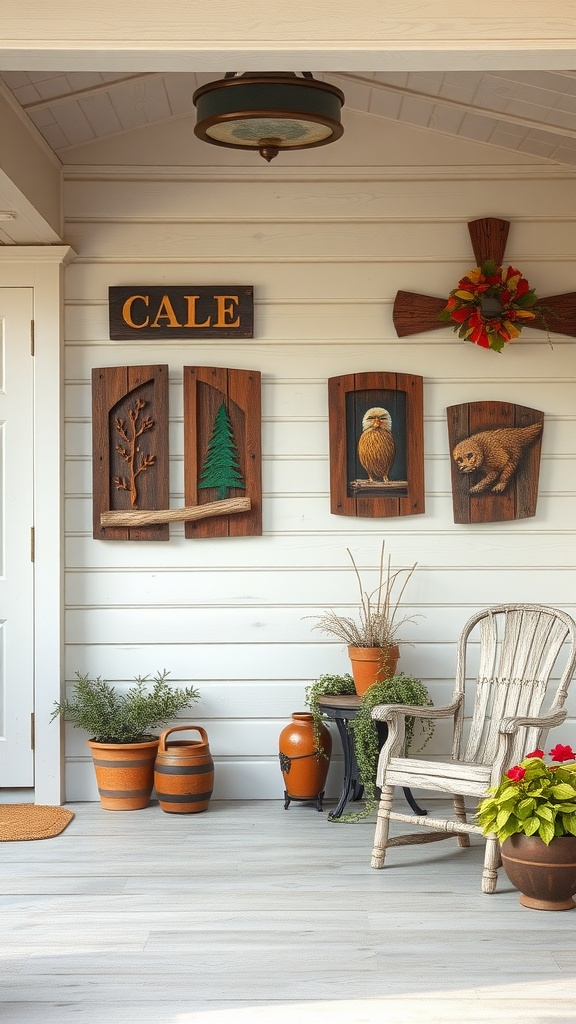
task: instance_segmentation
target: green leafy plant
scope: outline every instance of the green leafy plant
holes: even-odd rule
[[[372,709],[379,704],[402,704],[425,707],[433,705],[426,687],[420,680],[402,673],[386,680],[374,683],[360,698],[360,705],[355,717],[348,722],[352,733],[360,783],[364,787],[365,801],[363,810],[342,815],[335,821],[354,822],[362,820],[376,808],[376,779],[379,751],[379,741],[377,723],[372,717]],[[319,751],[318,733],[323,718],[319,704],[322,695],[355,694],[353,678],[349,674],[342,676],[323,675],[306,689],[305,698],[313,716],[316,746]],[[424,738],[419,751],[429,742],[434,730],[433,720],[423,719]],[[414,718],[406,717],[406,751],[410,748],[414,734]]]
[[[332,695],[355,694],[356,690],[353,679],[350,674],[339,675],[323,674],[312,684],[305,688],[305,701],[313,716],[314,741],[316,754],[327,756],[321,748],[320,739],[320,727],[324,718],[319,705],[319,698],[323,695]]]
[[[51,720],[62,715],[76,727],[87,731],[91,739],[97,742],[126,744],[140,742],[150,738],[149,729],[159,729],[168,724],[179,711],[188,707],[200,697],[199,692],[192,687],[182,688],[172,686],[166,681],[169,671],[158,672],[149,682],[149,676],[137,677],[135,685],[123,693],[102,678],[91,679],[86,675],[76,674],[78,680],[75,691],[69,699],[56,704]]]
[[[556,837],[576,835],[576,764],[573,760],[576,756],[571,747],[558,744],[549,753],[553,763],[545,764],[543,750],[538,749],[528,754],[524,760],[507,771],[499,784],[488,791],[490,795],[479,803],[476,819],[484,834],[495,834],[500,842],[515,834],[538,835],[547,846]]]
[[[391,557],[385,558],[385,544],[383,540],[380,555],[378,583],[375,589],[369,592],[364,588],[360,572],[351,551],[347,549],[358,583],[360,595],[357,619],[341,615],[332,609],[319,616],[314,616],[318,623],[313,627],[326,635],[335,637],[354,647],[387,648],[401,642],[398,638],[398,632],[402,625],[409,621],[415,621],[414,617],[406,616],[398,620],[401,601],[406,587],[418,563],[409,568],[393,570],[391,566]]]

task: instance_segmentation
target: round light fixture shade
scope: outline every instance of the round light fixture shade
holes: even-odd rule
[[[206,84],[195,91],[193,101],[197,108],[197,121],[194,131],[198,138],[215,145],[239,149],[257,149],[268,162],[276,156],[281,149],[302,149],[325,145],[340,138],[343,133],[340,115],[345,96],[339,89],[327,83],[316,81],[310,72],[303,72],[301,78],[294,72],[279,73],[249,72],[238,76],[230,72],[225,78]]]

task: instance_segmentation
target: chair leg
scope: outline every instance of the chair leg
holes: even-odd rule
[[[454,796],[453,798],[454,816],[456,821],[465,823],[467,822],[464,796]],[[470,838],[468,834],[464,833],[460,833],[457,837],[457,842],[459,847],[464,848],[470,847]]]
[[[497,869],[501,865],[500,846],[496,836],[488,836],[486,843],[486,849],[484,861],[484,866],[482,878],[482,892],[489,894],[494,893],[496,889],[497,879]]]
[[[393,798],[393,786],[384,786],[381,791],[375,833],[371,864],[372,868],[382,868],[385,861],[390,822],[390,812],[392,808]]]

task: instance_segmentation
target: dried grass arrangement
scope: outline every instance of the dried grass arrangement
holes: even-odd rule
[[[415,621],[415,616],[405,616],[399,619],[400,607],[406,587],[418,564],[416,562],[410,568],[392,569],[391,556],[385,556],[385,542],[383,540],[380,555],[378,584],[372,592],[365,590],[360,573],[352,552],[347,548],[358,583],[360,598],[357,619],[342,615],[332,609],[317,617],[317,623],[313,628],[329,636],[333,636],[351,647],[370,648],[386,648],[402,643],[398,636],[398,632],[404,623]]]

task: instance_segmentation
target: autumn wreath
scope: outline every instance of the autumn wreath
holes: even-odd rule
[[[501,352],[505,344],[519,336],[526,321],[535,319],[536,313],[533,308],[537,304],[538,298],[526,279],[513,267],[497,267],[491,259],[471,271],[459,281],[458,287],[451,292],[446,307],[439,315],[443,321],[454,321],[454,330],[459,337],[486,348]]]

